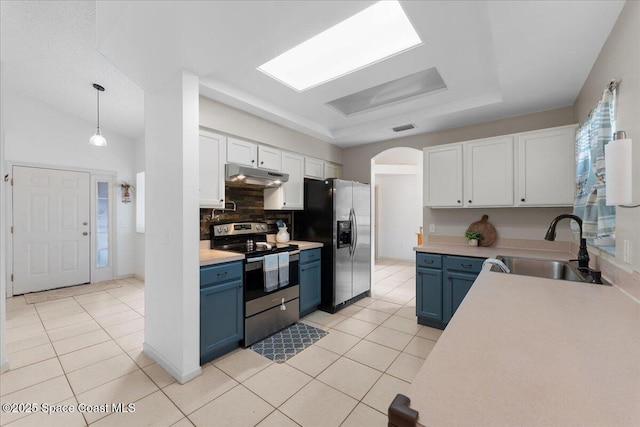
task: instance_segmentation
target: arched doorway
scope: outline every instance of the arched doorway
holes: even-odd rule
[[[419,231],[423,221],[423,156],[421,150],[405,147],[396,147],[382,152],[372,158],[371,163],[373,244],[372,245],[372,258],[375,264],[382,260],[403,261],[414,261],[413,247],[417,245],[416,235]]]

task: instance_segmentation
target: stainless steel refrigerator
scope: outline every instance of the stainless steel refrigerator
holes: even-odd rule
[[[333,313],[362,297],[370,295],[371,283],[371,232],[370,185],[362,183],[337,179],[321,181],[305,179],[304,210],[295,212],[294,223],[294,238],[298,240],[314,241],[323,243],[322,253],[321,286],[321,309]]]

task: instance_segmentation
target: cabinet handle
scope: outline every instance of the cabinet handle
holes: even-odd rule
[[[220,199],[220,202],[224,202],[224,199]]]
[[[261,165],[264,164],[264,161],[261,161],[260,163]]]
[[[286,205],[286,202],[283,202],[283,205]]]
[[[227,274],[227,272],[222,272],[224,273],[217,273],[217,277],[219,277],[226,276]]]
[[[472,200],[468,200],[468,203],[472,203]]]
[[[255,163],[255,160],[251,160],[251,163]]]
[[[521,202],[525,202],[525,198],[521,198]]]
[[[460,204],[461,202],[461,200],[457,200],[457,203]]]
[[[470,264],[462,264],[460,265],[464,268],[472,268],[472,265]]]

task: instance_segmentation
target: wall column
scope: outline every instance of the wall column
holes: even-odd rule
[[[181,383],[188,381],[200,373],[199,358],[199,203],[198,199],[199,153],[199,80],[197,75],[183,70],[178,73],[158,90],[145,92],[145,166],[146,170],[145,295],[145,334],[144,351]]]

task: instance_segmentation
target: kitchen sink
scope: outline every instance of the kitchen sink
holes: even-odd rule
[[[580,272],[574,262],[567,261],[540,259],[526,258],[506,256],[498,256],[497,259],[503,262],[510,270],[510,274],[531,276],[559,280],[564,280],[594,284],[591,274]],[[503,272],[498,265],[493,265],[490,271]],[[605,285],[611,285],[603,280]]]

